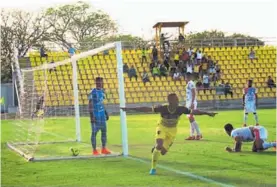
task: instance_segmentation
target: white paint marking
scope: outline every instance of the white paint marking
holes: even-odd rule
[[[157,169],[158,168],[169,171],[182,175],[192,178],[200,180],[205,182],[214,184],[224,187],[234,187],[234,186],[226,184],[207,178],[193,174],[192,173],[179,170],[174,169],[166,166],[161,165],[157,165]],[[150,163],[142,159],[135,157],[129,156],[126,158],[137,161],[143,163],[148,164]]]

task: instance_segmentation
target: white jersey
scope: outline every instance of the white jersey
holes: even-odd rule
[[[194,102],[192,99],[192,89],[196,89],[195,83],[191,80],[187,83],[186,90],[186,107],[189,108],[193,102],[195,106],[196,108],[197,102],[197,95],[195,95]],[[196,94],[196,92],[194,93]]]
[[[250,87],[243,89],[243,94],[245,94],[245,113],[255,113],[256,111],[256,99],[257,89],[253,87]]]
[[[254,138],[251,131],[249,127],[242,127],[244,128],[240,128],[234,129],[231,133],[231,137],[234,138],[238,136],[241,137],[243,142],[255,141],[254,140]]]

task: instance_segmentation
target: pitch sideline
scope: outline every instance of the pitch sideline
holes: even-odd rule
[[[174,169],[166,166],[160,165],[158,163],[157,168],[158,168],[169,171],[176,173],[180,175],[184,175],[185,176],[196,179],[209,183],[215,184],[223,187],[234,187],[234,186],[219,182],[208,178],[193,174],[192,173],[179,170]],[[150,163],[146,161],[140,158],[139,158],[132,156],[127,156],[129,157],[125,157],[131,160],[137,161],[143,163],[148,164]]]

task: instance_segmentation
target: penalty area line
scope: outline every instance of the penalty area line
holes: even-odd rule
[[[177,174],[186,176],[191,178],[196,179],[209,183],[218,185],[224,187],[234,187],[234,186],[219,182],[208,178],[197,175],[194,174],[186,171],[183,171],[171,168],[166,166],[160,165],[158,163],[157,168],[158,168],[169,171],[173,172]],[[125,158],[127,158],[131,160],[137,161],[142,163],[149,164],[149,162],[137,157],[131,156],[129,156]]]

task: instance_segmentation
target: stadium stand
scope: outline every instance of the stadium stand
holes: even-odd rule
[[[198,100],[203,101],[212,100],[239,99],[242,95],[242,89],[249,78],[255,79],[255,85],[259,91],[259,97],[266,98],[275,97],[275,88],[271,89],[267,87],[267,77],[270,76],[276,79],[276,48],[269,46],[255,46],[253,47],[218,47],[200,48],[204,53],[205,56],[210,56],[219,63],[222,72],[221,79],[231,84],[233,88],[234,94],[233,99],[229,94],[226,99],[224,95],[216,95],[214,90],[205,94],[202,89],[198,93]],[[141,64],[142,51],[138,49],[136,50],[123,50],[123,62],[128,64],[128,66],[134,65],[138,76],[137,82],[135,79],[130,80],[127,74],[124,74],[125,80],[125,87],[127,103],[166,102],[167,93],[179,90],[181,96],[185,96],[185,87],[186,83],[182,77],[182,81],[173,81],[172,77],[158,77],[154,80],[150,75],[150,83],[144,84],[141,77],[144,69],[150,73],[149,66],[151,59],[151,50],[146,51],[147,63]],[[115,51],[110,50],[108,54],[99,54],[88,58],[82,59],[78,61],[78,67],[79,71],[78,78],[80,98],[80,104],[87,104],[87,95],[94,84],[94,78],[98,76],[104,77],[106,81],[104,87],[107,91],[110,98],[106,102],[113,104],[119,103],[117,91],[118,87],[117,82],[117,72]],[[66,66],[58,67],[55,71],[47,72],[49,96],[46,102],[52,106],[65,106],[73,104],[73,94],[67,90],[72,90],[72,71],[71,66]],[[39,53],[30,53],[29,55],[31,66],[34,67],[47,62],[57,62],[69,58],[68,52],[48,52],[48,59],[40,57]],[[44,72],[35,72],[33,76],[35,81],[36,89],[41,90],[44,83],[42,77]],[[256,54],[256,58],[252,64],[248,56],[251,48],[253,48]]]

